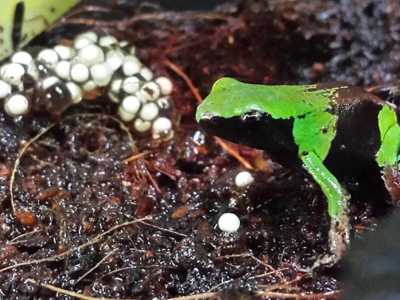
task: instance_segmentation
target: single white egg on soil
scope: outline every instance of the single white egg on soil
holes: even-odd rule
[[[250,185],[254,180],[254,179],[251,173],[247,171],[243,171],[239,173],[238,173],[235,178],[235,182],[236,186],[240,187],[244,187]]]
[[[218,221],[218,226],[222,231],[230,233],[235,232],[239,229],[240,225],[240,219],[235,214],[231,213],[225,213],[221,215]]]

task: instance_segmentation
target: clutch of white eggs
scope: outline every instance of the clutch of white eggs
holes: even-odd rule
[[[94,91],[106,93],[111,101],[118,104],[118,113],[121,120],[129,124],[135,132],[143,133],[151,132],[155,138],[172,130],[173,106],[169,96],[173,89],[172,81],[165,77],[159,77],[153,80],[153,72],[141,63],[135,55],[136,49],[125,42],[119,42],[114,36],[105,36],[99,37],[95,32],[85,32],[74,38],[73,47],[61,45],[41,50],[35,55],[25,51],[21,51],[14,53],[9,61],[0,67],[0,99],[4,99],[4,110],[11,116],[17,117],[26,114],[30,111],[44,108],[52,114],[59,114],[66,110],[69,106],[80,103],[85,96]]]

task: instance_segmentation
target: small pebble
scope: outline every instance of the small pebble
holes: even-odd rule
[[[231,213],[225,213],[221,215],[218,221],[218,226],[222,231],[230,233],[235,232],[239,229],[240,225],[240,219],[235,214]]]

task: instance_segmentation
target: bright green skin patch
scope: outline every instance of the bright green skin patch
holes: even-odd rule
[[[396,113],[387,106],[384,106],[380,112],[378,117],[380,134],[381,136],[381,147],[378,153],[377,160],[380,167],[383,167],[389,165],[393,166],[397,164],[398,158],[398,154],[400,147],[400,126],[399,126]]]
[[[336,105],[338,98],[338,88],[317,89],[315,85],[303,86],[270,86],[247,84],[228,78],[222,78],[215,83],[210,94],[198,108],[196,115],[197,122],[218,117],[227,119],[241,116],[256,111],[270,115],[274,119],[294,119],[292,133],[294,142],[298,147],[298,155],[308,172],[320,186],[328,200],[328,212],[331,217],[339,219],[345,213],[349,196],[332,173],[327,169],[323,162],[330,151],[332,142],[336,135],[336,127],[338,120],[338,116],[331,113],[332,106]],[[400,128],[397,122],[396,114],[389,106],[382,104],[382,108],[379,114],[379,120],[371,120],[371,122],[379,122],[379,128],[381,136],[381,146],[376,159],[380,167],[396,164],[400,145]]]
[[[337,89],[316,89],[315,85],[305,86],[270,86],[246,84],[229,78],[222,78],[215,83],[210,94],[198,108],[196,115],[197,122],[204,118],[216,116],[228,119],[229,118],[241,116],[251,111],[257,111],[268,114],[275,119],[294,119],[293,130],[294,143],[299,147],[299,156],[310,174],[321,187],[328,200],[328,210],[331,217],[339,217],[343,212],[342,205],[343,201],[347,201],[347,196],[342,190],[338,181],[322,163],[330,149],[332,141],[337,133],[335,127],[338,117],[329,113],[330,103],[335,99]]]

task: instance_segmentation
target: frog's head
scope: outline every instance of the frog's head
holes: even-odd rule
[[[196,117],[197,122],[215,117],[221,117],[226,119],[237,116],[240,116],[252,110],[252,103],[247,99],[251,96],[247,94],[248,90],[244,87],[248,85],[231,78],[220,78],[213,86],[211,92],[206,98],[202,104],[197,108]]]
[[[275,99],[280,98],[273,89],[270,90],[264,86],[251,85],[240,82],[230,78],[222,78],[215,83],[210,94],[198,108],[196,115],[196,120],[200,123],[201,127],[209,133],[231,141],[261,149],[267,150],[272,156],[275,153],[280,156],[297,157],[297,149],[292,136],[293,118],[276,118],[272,116],[276,112],[277,102]]]

